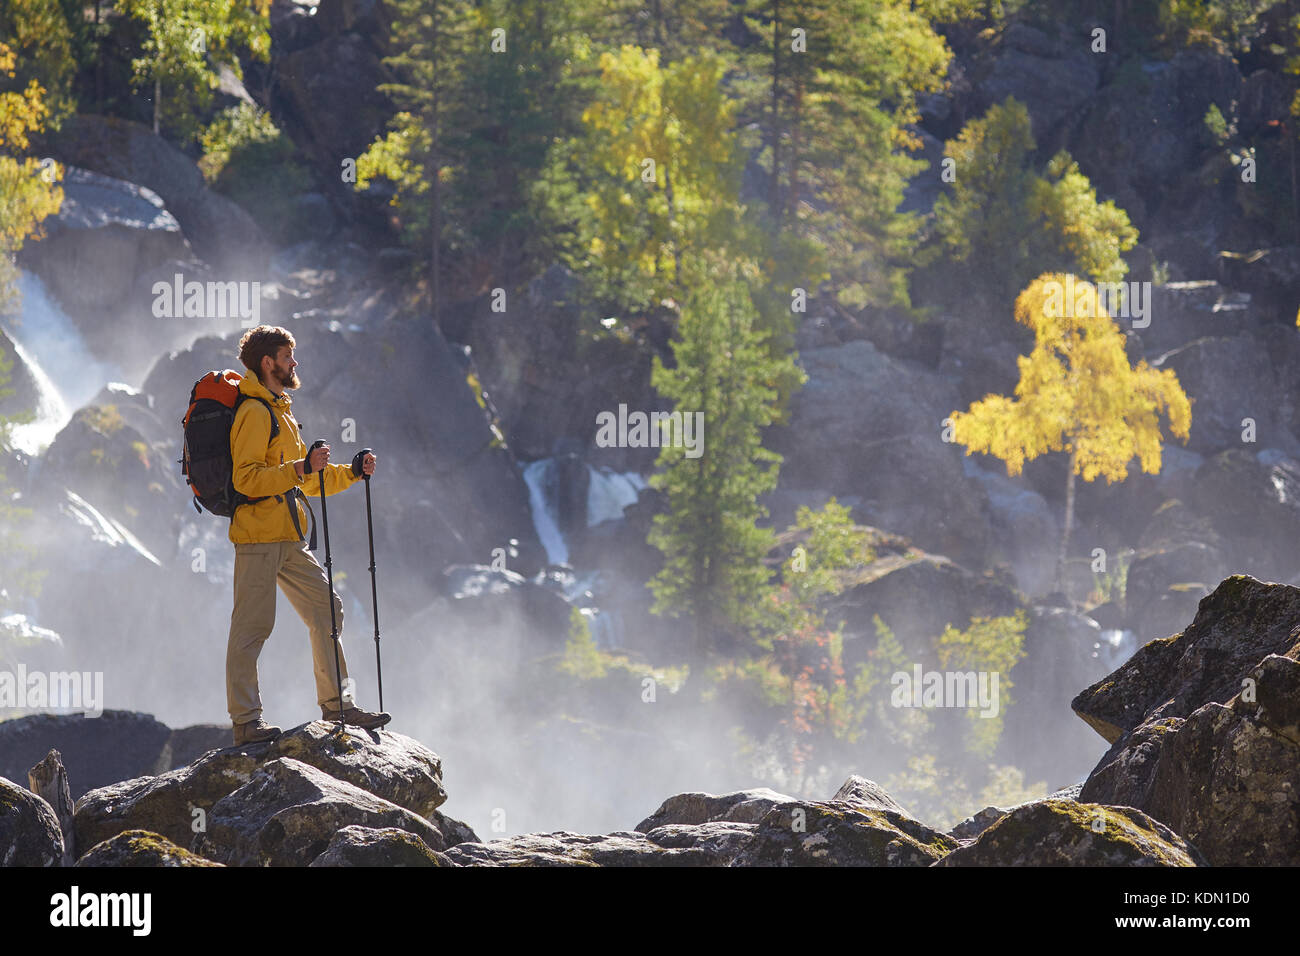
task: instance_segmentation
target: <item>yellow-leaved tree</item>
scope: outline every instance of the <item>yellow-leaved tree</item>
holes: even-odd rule
[[[1186,442],[1191,425],[1191,405],[1172,369],[1151,369],[1143,359],[1132,367],[1125,352],[1124,337],[1091,283],[1072,275],[1045,272],[1020,292],[1015,303],[1015,319],[1035,331],[1035,345],[1030,355],[1018,357],[1020,376],[1013,398],[990,393],[965,411],[951,414],[951,437],[972,452],[991,454],[1005,461],[1009,476],[1021,473],[1024,463],[1050,451],[1069,455],[1065,512],[1056,570],[1057,589],[1063,588],[1065,559],[1073,520],[1076,474],[1088,482],[1104,476],[1108,483],[1124,480],[1135,456],[1146,473],[1160,472],[1162,447],[1161,416],[1166,418],[1170,433]]]

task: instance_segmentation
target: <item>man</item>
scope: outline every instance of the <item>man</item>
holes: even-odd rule
[[[341,705],[346,724],[367,729],[382,727],[391,719],[387,713],[369,713],[356,708],[341,643],[343,616],[341,597],[330,589],[324,569],[309,552],[302,531],[309,519],[304,497],[319,498],[322,479],[326,495],[338,493],[375,471],[376,457],[372,453],[350,465],[330,464],[328,444],[309,452],[290,409],[291,401],[284,391],[300,387],[293,351],[296,342],[286,329],[261,324],[241,337],[239,359],[250,372],[241,379],[240,392],[250,397],[239,404],[230,433],[234,490],[251,498],[263,499],[238,506],[230,522],[229,537],[235,547],[234,596],[227,655],[227,694],[235,745],[276,739],[282,730],[263,721],[256,666],[259,654],[274,625],[277,582],[309,629],[317,694],[323,719],[338,720]],[[338,663],[344,687],[337,687],[335,643],[331,636],[330,600],[339,634]],[[271,413],[279,423],[278,434],[272,439]]]

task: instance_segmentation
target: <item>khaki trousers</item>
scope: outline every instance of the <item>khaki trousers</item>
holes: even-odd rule
[[[275,623],[277,583],[309,629],[318,704],[337,710],[339,697],[335,674],[335,642],[331,639],[330,600],[332,596],[339,638],[339,667],[342,675],[344,708],[353,706],[351,684],[341,641],[343,618],[341,597],[330,589],[325,571],[301,540],[235,544],[234,593],[226,666],[228,709],[233,723],[240,724],[255,720],[263,714],[258,685],[257,658]]]

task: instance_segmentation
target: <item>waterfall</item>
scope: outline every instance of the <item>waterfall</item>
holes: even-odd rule
[[[549,564],[568,564],[568,548],[558,524],[556,506],[555,472],[556,468],[554,459],[541,459],[524,466],[523,477],[529,491],[529,501],[535,529],[547,555]]]
[[[588,465],[590,480],[587,502],[587,527],[593,527],[605,521],[618,519],[623,516],[624,509],[637,501],[640,492],[647,484],[640,474],[634,472],[620,473],[594,468]]]
[[[51,298],[39,278],[26,271],[20,271],[17,284],[22,303],[18,322],[3,327],[13,344],[16,353],[36,383],[38,394],[33,421],[12,428],[11,446],[35,456],[50,444],[57,433],[71,418],[72,410],[92,400],[104,385],[119,375],[114,367],[95,358],[88,348],[79,329]]]

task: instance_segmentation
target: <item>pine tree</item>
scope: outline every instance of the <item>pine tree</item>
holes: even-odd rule
[[[1158,473],[1161,465],[1161,416],[1165,416],[1171,434],[1187,441],[1191,420],[1190,404],[1172,369],[1151,369],[1143,359],[1131,367],[1124,349],[1124,337],[1091,283],[1072,275],[1044,273],[1027,286],[1015,300],[1015,320],[1034,331],[1035,345],[1030,355],[1018,358],[1020,376],[1014,399],[992,394],[973,404],[967,412],[952,412],[952,437],[972,452],[991,454],[1006,462],[1008,475],[1019,475],[1025,462],[1048,452],[1064,452],[1068,457],[1065,513],[1056,570],[1057,588],[1063,586],[1065,562],[1073,518],[1076,474],[1088,482],[1104,476],[1109,484],[1125,479],[1134,456],[1145,473]]]

